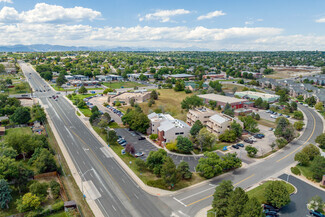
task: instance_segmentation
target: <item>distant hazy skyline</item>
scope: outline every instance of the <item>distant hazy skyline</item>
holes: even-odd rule
[[[325,0],[274,0],[270,1],[256,0],[172,0],[157,1],[153,0],[59,0],[40,1],[30,0],[0,0],[0,45],[29,44],[47,44],[73,46],[92,46],[115,47],[119,46],[138,47],[167,47],[174,48],[197,47],[215,50],[325,50]]]

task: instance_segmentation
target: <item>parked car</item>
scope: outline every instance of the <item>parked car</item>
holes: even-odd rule
[[[239,146],[236,144],[235,144],[231,146],[234,147],[232,148],[239,149]]]
[[[137,139],[140,140],[145,140],[145,137],[141,136]]]
[[[268,216],[276,217],[279,216],[277,212],[274,211],[264,210],[264,213]]]
[[[275,212],[279,212],[279,209],[271,205],[266,204],[262,204],[264,210],[275,211]]]
[[[249,139],[244,139],[244,142],[251,144],[253,143],[253,141]]]
[[[250,140],[254,142],[256,142],[257,141],[254,136],[252,136],[248,138],[250,139]]]
[[[257,134],[253,136],[256,138],[261,139],[265,137],[264,134]]]
[[[126,146],[127,142],[125,140],[124,142],[119,145],[123,146]]]
[[[290,116],[288,115],[284,116],[287,118],[290,118]]]
[[[140,157],[144,155],[144,153],[142,152],[137,152],[136,154],[135,152],[135,157]]]
[[[325,215],[317,211],[313,210],[309,210],[309,213],[314,216],[319,217],[325,217]]]
[[[244,147],[244,144],[240,143],[236,144],[238,147]]]
[[[122,155],[126,154],[125,149],[122,149],[121,152]]]
[[[269,131],[273,131],[274,129],[275,128],[270,128]]]

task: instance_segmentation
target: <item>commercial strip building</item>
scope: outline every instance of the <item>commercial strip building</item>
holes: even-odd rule
[[[110,103],[112,105],[119,101],[122,104],[129,105],[132,99],[134,100],[134,103],[142,103],[150,99],[150,92],[146,91],[136,91],[134,92],[127,92],[119,93],[115,95],[109,95],[108,98],[108,103]]]
[[[96,80],[103,81],[121,81],[125,79],[122,76],[110,74],[108,75],[98,75],[96,76]]]
[[[158,136],[158,142],[162,145],[165,143],[167,143],[175,141],[179,135],[180,136],[187,137],[189,134],[191,127],[189,126],[183,121],[174,118],[171,116],[172,115],[159,113],[160,114],[154,113],[150,113],[148,117],[150,121],[150,126],[148,130],[147,131],[148,134],[157,134]]]
[[[240,98],[256,100],[256,99],[260,98],[264,101],[268,101],[266,102],[271,103],[278,101],[280,97],[277,95],[270,94],[257,92],[251,91],[245,91],[241,92],[237,92],[233,95],[240,97]]]
[[[168,78],[183,79],[195,79],[195,75],[187,74],[166,74],[168,75],[163,75],[163,77]]]
[[[244,102],[246,102],[249,100],[245,99],[238,99],[234,97],[230,97],[216,94],[205,94],[203,95],[199,95],[197,96],[203,99],[205,104],[208,104],[210,100],[211,101],[215,101],[217,104],[217,106],[221,105],[221,108],[224,108],[227,103],[234,109],[244,108]]]

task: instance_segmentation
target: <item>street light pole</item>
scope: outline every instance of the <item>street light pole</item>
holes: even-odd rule
[[[94,170],[92,169],[94,168],[90,169],[83,173],[79,172],[81,173],[81,184],[83,197],[84,197],[83,184],[82,178],[83,179],[85,174],[88,172]]]

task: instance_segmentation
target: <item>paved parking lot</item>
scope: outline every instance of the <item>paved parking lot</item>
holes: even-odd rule
[[[309,199],[316,195],[320,196],[324,201],[325,199],[325,191],[324,191],[313,186],[303,181],[292,176],[289,176],[289,180],[287,174],[282,174],[279,178],[289,182],[294,185],[297,189],[297,193],[290,196],[291,200],[290,204],[289,204],[281,209],[280,214],[281,217],[301,217],[310,216],[306,205],[308,203]]]
[[[121,118],[111,110],[104,106],[103,107],[104,102],[107,102],[107,96],[97,96],[99,97],[95,97],[89,100],[89,102],[93,103],[93,105],[96,105],[100,111],[104,112],[108,112],[111,117],[116,123],[121,124],[122,124]]]
[[[251,145],[256,148],[258,149],[257,157],[265,154],[271,151],[273,149],[269,146],[275,141],[276,138],[272,130],[271,132],[268,127],[261,125],[259,125],[260,132],[258,133],[261,133],[265,135],[265,137],[261,139],[257,139],[255,140],[257,141],[252,144],[247,143],[243,141],[238,142],[241,143],[242,143],[246,146]],[[228,148],[232,151],[230,152],[236,152],[239,157],[246,163],[251,163],[253,160],[250,158],[246,157],[247,153],[245,150],[245,148],[242,148],[236,149],[232,147],[230,147]]]
[[[263,119],[270,121],[275,122],[276,118],[271,118],[271,114],[266,112],[266,110],[260,110],[257,112],[260,116],[262,120]],[[287,119],[292,123],[296,122],[295,121],[294,119],[290,118]],[[279,117],[278,115],[275,116]]]
[[[141,158],[141,159],[146,160],[150,152],[150,151],[154,151],[158,150],[158,148],[146,140],[139,140],[137,139],[141,136],[135,134],[134,131],[128,131],[127,129],[123,128],[118,128],[120,129],[115,129],[118,135],[122,136],[127,142],[133,144],[134,148],[135,148],[135,152],[141,152],[146,153]],[[181,161],[185,161],[189,163],[190,171],[194,171],[200,157],[196,156],[188,155],[189,156],[183,155],[182,156],[169,153],[168,152],[168,156],[170,156],[173,160],[176,165],[178,165]]]

